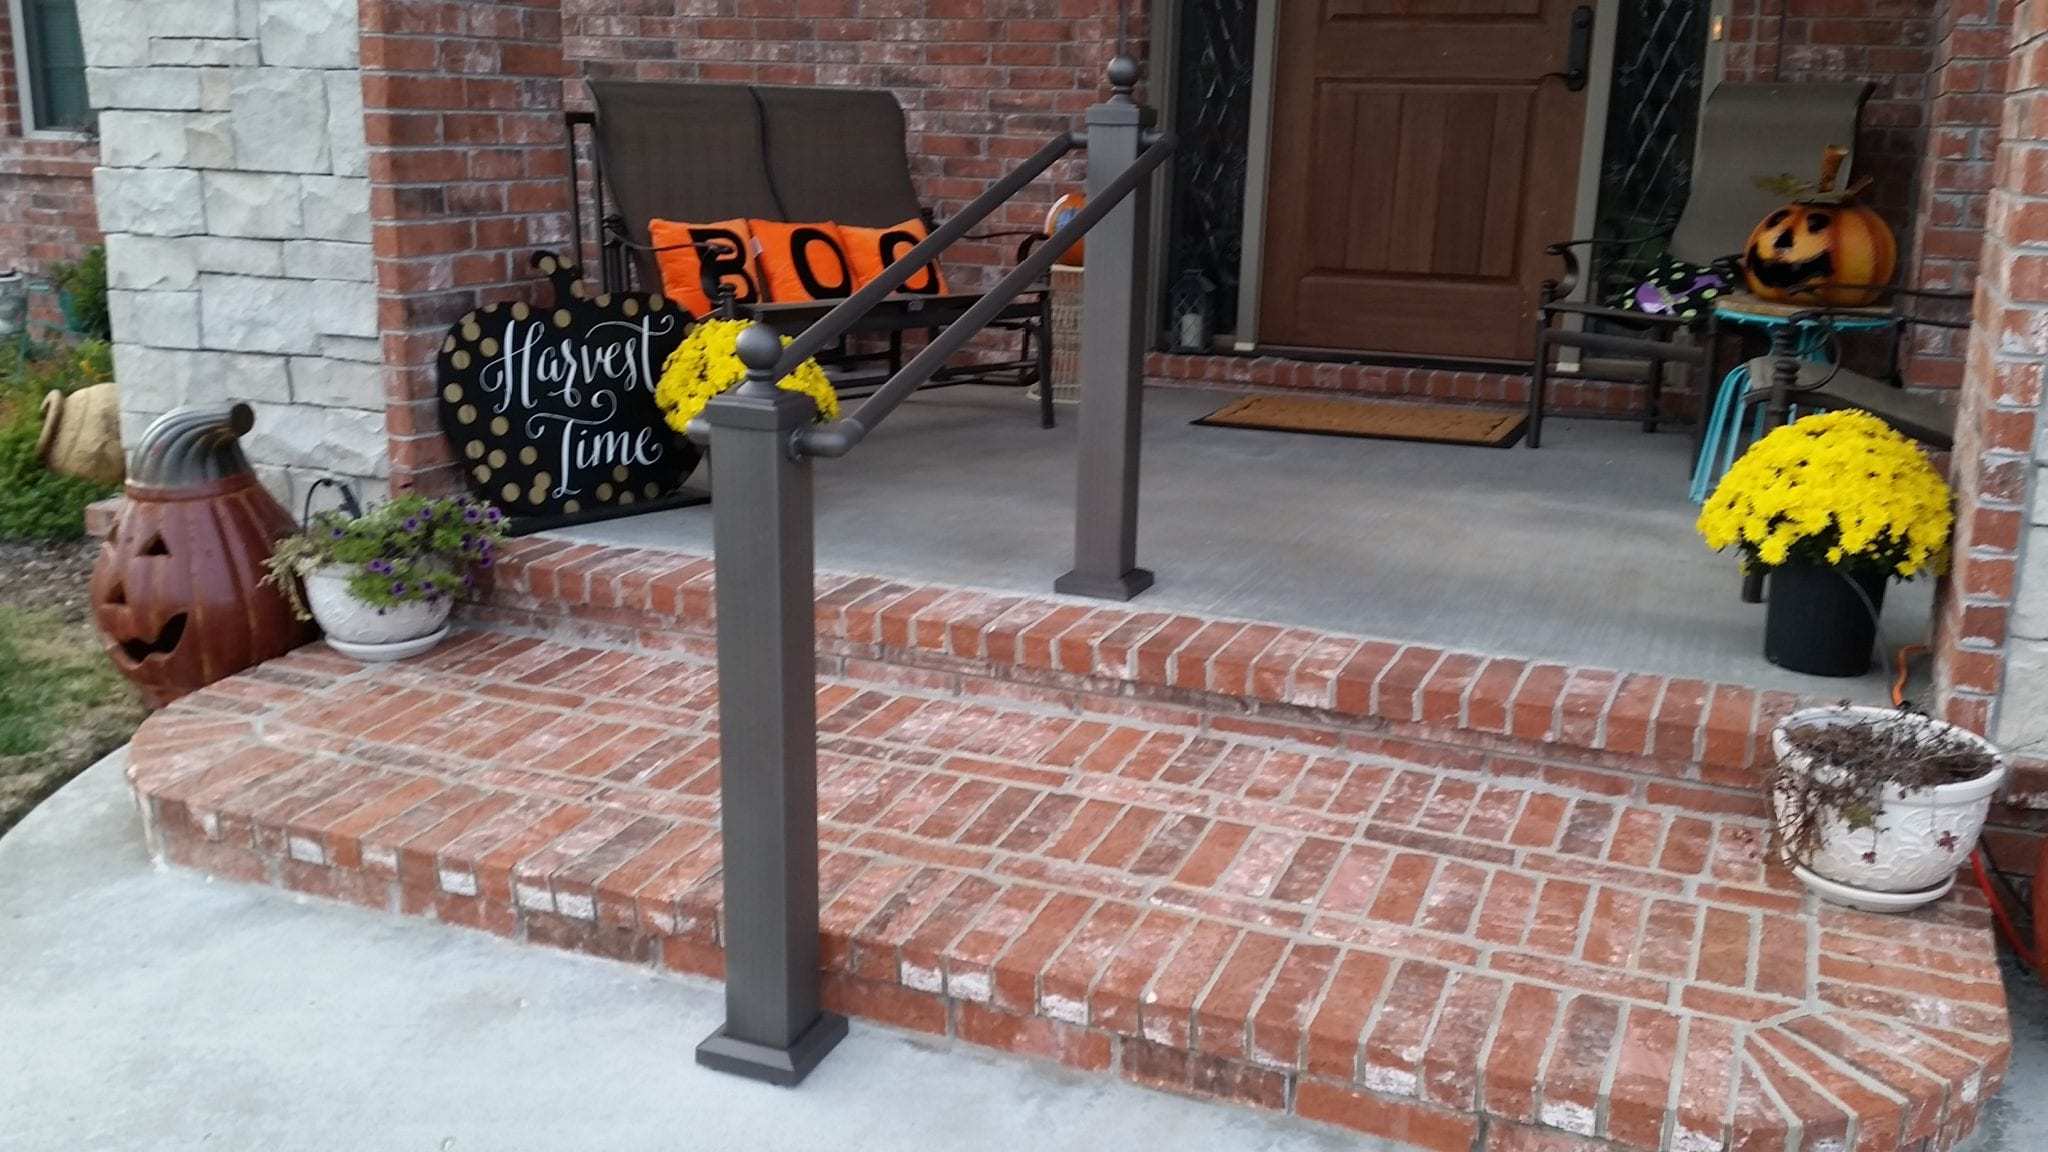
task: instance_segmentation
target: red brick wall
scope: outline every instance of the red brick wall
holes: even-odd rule
[[[393,491],[456,489],[458,475],[439,430],[433,366],[436,348],[453,322],[482,303],[530,297],[537,278],[525,261],[535,247],[564,248],[569,238],[565,177],[560,0],[364,0],[362,50],[373,229],[385,360]]]
[[[1997,147],[2014,0],[1942,0],[1936,14],[1935,64],[1930,83],[1928,151],[1922,161],[1909,282],[1925,289],[1967,291],[1974,286]],[[1964,334],[1932,329],[1917,332],[1910,348],[1909,379],[1920,386],[1955,387],[1963,380],[1967,342]]]
[[[862,86],[891,88],[907,112],[914,179],[926,205],[944,219],[1056,132],[1072,127],[1104,90],[1103,70],[1114,52],[1117,4],[1112,0],[637,0],[564,0],[565,51],[575,68],[590,77]],[[989,226],[1036,227],[1059,192],[1079,186],[1083,162],[1074,158],[1019,195]],[[947,259],[949,276],[964,288],[983,286],[1012,259],[1014,243],[960,244]],[[1147,14],[1144,0],[1132,0],[1128,16],[1133,54],[1143,58]]]
[[[1902,238],[1911,237],[1915,188],[1925,144],[1928,73],[1934,61],[1934,0],[1732,0],[1726,30],[1725,76],[1730,80],[1799,81],[1871,80],[1876,85],[1857,144],[1856,171],[1875,180],[1866,198],[1889,219]]]
[[[1987,213],[1953,463],[1958,516],[1954,569],[1937,623],[1937,682],[1948,718],[1987,731],[2007,681],[2007,651],[2030,488],[2033,446],[2048,354],[2048,199],[2048,172],[2038,160],[2048,139],[2048,118],[2039,114],[2048,92],[2048,6],[2021,4],[2014,13],[2012,62]]]
[[[91,173],[99,152],[95,141],[58,136],[26,137],[8,7],[0,4],[0,270],[19,269],[34,276],[57,262],[75,260],[101,240],[92,198]],[[61,322],[52,293],[38,293],[33,302],[33,316],[39,323],[54,325]]]

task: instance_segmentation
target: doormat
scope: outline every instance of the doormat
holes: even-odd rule
[[[1517,442],[1523,431],[1527,414],[1464,406],[1271,395],[1244,397],[1198,419],[1193,424],[1341,436],[1467,445],[1505,448]]]

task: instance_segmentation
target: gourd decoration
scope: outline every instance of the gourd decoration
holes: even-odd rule
[[[1042,227],[1043,235],[1048,239],[1068,223],[1086,207],[1086,198],[1082,193],[1070,192],[1059,197],[1048,211]],[[1078,268],[1084,264],[1085,240],[1076,240],[1055,263]]]
[[[39,460],[52,471],[110,486],[123,480],[125,465],[120,437],[118,385],[110,381],[85,387],[68,393],[54,389],[45,395],[41,408],[44,420],[37,446]]]
[[[1825,151],[1820,179],[1813,185],[1789,184],[1793,200],[1770,213],[1750,234],[1742,261],[1745,281],[1751,293],[1765,301],[1857,308],[1875,303],[1896,271],[1897,243],[1891,227],[1875,212],[1856,198],[1868,181],[1836,192],[1834,185],[1848,150],[1832,145]]]
[[[260,485],[237,441],[253,427],[253,411],[245,404],[175,409],[150,425],[137,444],[116,526],[101,548],[91,576],[90,601],[105,650],[118,670],[136,685],[147,705],[156,708],[227,676],[283,654],[315,637],[315,629],[297,620],[278,590],[262,583],[273,542],[295,529],[290,514]]]

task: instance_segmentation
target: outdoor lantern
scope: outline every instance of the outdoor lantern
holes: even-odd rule
[[[1189,269],[1178,278],[1170,294],[1168,311],[1171,318],[1171,336],[1173,351],[1185,353],[1206,352],[1210,350],[1214,324],[1212,299],[1213,285],[1209,279],[1197,270]]]

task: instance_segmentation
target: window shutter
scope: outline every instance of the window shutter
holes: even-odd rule
[[[31,74],[30,85],[36,127],[44,129],[80,129],[89,127],[93,118],[85,83],[84,56],[75,0],[24,0]]]

